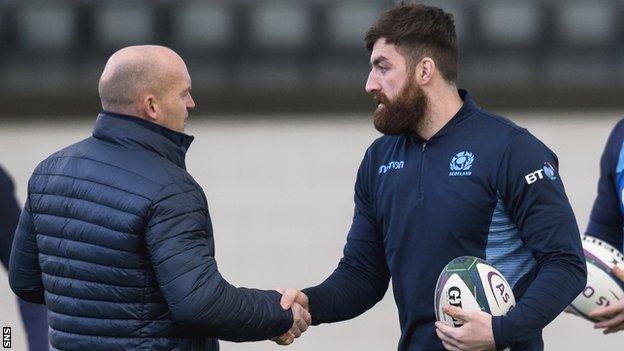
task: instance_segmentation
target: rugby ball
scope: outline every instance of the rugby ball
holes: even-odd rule
[[[571,303],[570,308],[571,312],[593,322],[597,322],[600,320],[589,317],[589,313],[593,310],[608,306],[617,301],[624,299],[624,283],[613,274],[612,269],[616,264],[619,268],[624,269],[624,256],[616,249],[607,243],[599,239],[589,236],[583,236],[582,243],[586,261],[587,269],[587,285],[578,297]]]
[[[511,287],[499,271],[485,261],[476,257],[468,256],[463,256],[454,259],[445,266],[438,279],[435,290],[434,305],[437,320],[454,327],[459,327],[464,323],[447,315],[443,311],[444,306],[449,305],[468,310],[480,310],[492,315],[497,316],[506,314],[516,303]]]

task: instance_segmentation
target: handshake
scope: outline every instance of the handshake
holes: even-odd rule
[[[280,303],[282,308],[285,310],[291,309],[293,316],[293,325],[288,331],[280,336],[270,339],[279,345],[288,345],[294,342],[294,340],[302,335],[312,323],[311,316],[309,312],[309,301],[307,296],[301,291],[294,289],[276,289],[282,296]]]

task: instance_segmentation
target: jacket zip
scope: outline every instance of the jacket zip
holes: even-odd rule
[[[420,201],[423,197],[424,193],[424,183],[423,179],[424,175],[425,151],[426,151],[427,142],[423,142],[421,150],[421,162],[419,175],[418,192],[418,198]]]

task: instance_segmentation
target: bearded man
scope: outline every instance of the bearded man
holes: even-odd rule
[[[342,259],[336,269],[321,285],[284,294],[282,301],[287,307],[293,300],[310,309],[313,325],[351,319],[368,310],[384,296],[391,278],[401,326],[400,350],[488,350],[509,348],[516,350],[543,350],[541,332],[585,287],[586,271],[578,227],[557,169],[558,161],[554,153],[526,130],[506,119],[484,111],[470,97],[466,91],[457,89],[458,46],[453,17],[439,8],[402,4],[386,12],[365,36],[372,66],[365,89],[379,103],[374,115],[374,125],[382,134],[367,150],[358,172],[355,187],[355,212]],[[465,323],[457,329],[435,321],[434,292],[438,275],[449,261],[465,254],[486,260],[501,272],[513,288],[518,305],[504,316],[493,316],[481,311],[467,311],[447,306],[444,312]]]

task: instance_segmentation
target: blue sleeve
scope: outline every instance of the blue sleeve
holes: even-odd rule
[[[586,285],[586,270],[579,232],[574,215],[566,195],[562,181],[558,171],[558,161],[554,153],[527,132],[518,134],[509,144],[502,158],[498,176],[498,188],[523,241],[531,251],[536,263],[535,277],[513,309],[504,316],[493,317],[492,324],[495,341],[499,350],[531,339],[540,334],[542,329],[562,312]]]
[[[28,198],[21,214],[12,245],[9,267],[9,283],[11,288],[16,295],[27,302],[44,304],[44,288],[42,280],[42,274],[38,259],[38,250],[34,225],[33,218],[29,204]]]
[[[620,250],[624,250],[624,244],[623,221],[619,197],[617,183],[617,172],[623,172],[618,169],[619,163],[620,155],[622,151],[624,135],[624,121],[621,121],[612,131],[607,142],[600,161],[600,177],[598,183],[597,196],[593,205],[586,233],[605,241]]]
[[[0,167],[0,252],[0,260],[4,266],[8,269],[9,263],[10,252],[14,235],[17,225],[20,213],[18,205],[14,195],[14,187],[12,182],[8,175]]]
[[[293,323],[292,311],[283,311],[280,304],[281,294],[275,291],[266,291],[234,287],[225,280],[218,271],[217,264],[212,254],[206,221],[207,212],[202,195],[197,191],[182,191],[174,184],[163,189],[152,205],[145,235],[146,244],[159,286],[164,296],[174,321],[203,331],[206,336],[236,342],[265,340],[282,334],[289,330]]]
[[[390,275],[385,258],[383,240],[380,227],[375,219],[368,177],[368,164],[366,156],[359,169],[355,187],[355,207],[353,220],[343,252],[343,256],[334,272],[320,285],[302,290],[309,298],[313,325],[335,322],[354,318],[369,309],[382,299],[388,287]]]

